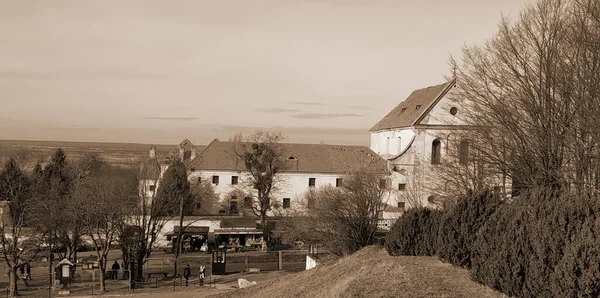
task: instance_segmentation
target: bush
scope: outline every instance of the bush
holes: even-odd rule
[[[597,297],[600,293],[600,285],[597,281],[600,277],[599,257],[600,242],[599,238],[600,208],[599,198],[587,196],[557,195],[539,193],[516,199],[510,204],[505,204],[495,214],[491,216],[477,234],[472,261],[472,276],[477,281],[499,290],[510,296],[523,297]]]
[[[484,224],[487,218],[491,216],[498,208],[502,202],[499,197],[490,191],[485,191],[479,194],[463,197],[445,211],[440,221],[440,226],[437,239],[437,252],[439,257],[457,266],[471,268],[471,253],[476,237],[476,233]]]
[[[385,240],[385,245],[387,250],[390,255],[408,255],[415,256],[420,255],[431,256],[436,254],[436,249],[435,240],[437,237],[437,233],[442,212],[438,210],[433,210],[426,208],[414,208],[407,211],[396,221],[394,225],[388,233]]]

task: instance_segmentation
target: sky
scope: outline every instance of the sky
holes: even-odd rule
[[[196,144],[206,144],[215,138],[226,140],[237,132],[250,133],[257,130],[279,131],[291,142],[350,144],[369,144],[369,129],[415,89],[443,83],[445,75],[452,74],[448,64],[450,55],[459,58],[463,45],[482,44],[495,33],[502,14],[515,18],[526,5],[525,0],[410,0],[222,0],[218,1],[184,0],[102,0],[0,0],[0,139],[74,141],[127,142],[161,144],[177,144],[186,137]]]

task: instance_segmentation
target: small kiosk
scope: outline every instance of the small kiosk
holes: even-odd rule
[[[211,271],[212,275],[225,275],[226,273],[226,259],[227,249],[225,248],[217,248],[212,250],[212,269]]]

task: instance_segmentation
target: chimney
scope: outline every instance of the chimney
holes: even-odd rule
[[[155,150],[156,152],[156,149],[154,145],[153,145],[151,146],[150,147],[149,154],[149,158],[152,159],[153,159],[157,156],[154,155],[156,155]]]

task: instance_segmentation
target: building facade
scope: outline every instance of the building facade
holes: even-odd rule
[[[452,80],[446,83],[413,91],[408,98],[399,104],[370,129],[371,139],[370,147],[388,162],[391,174],[392,185],[397,191],[399,206],[413,207],[418,206],[438,206],[445,195],[447,188],[447,172],[444,166],[450,163],[466,163],[470,155],[470,141],[466,132],[468,128],[465,121],[464,104],[455,94],[456,81]]]

